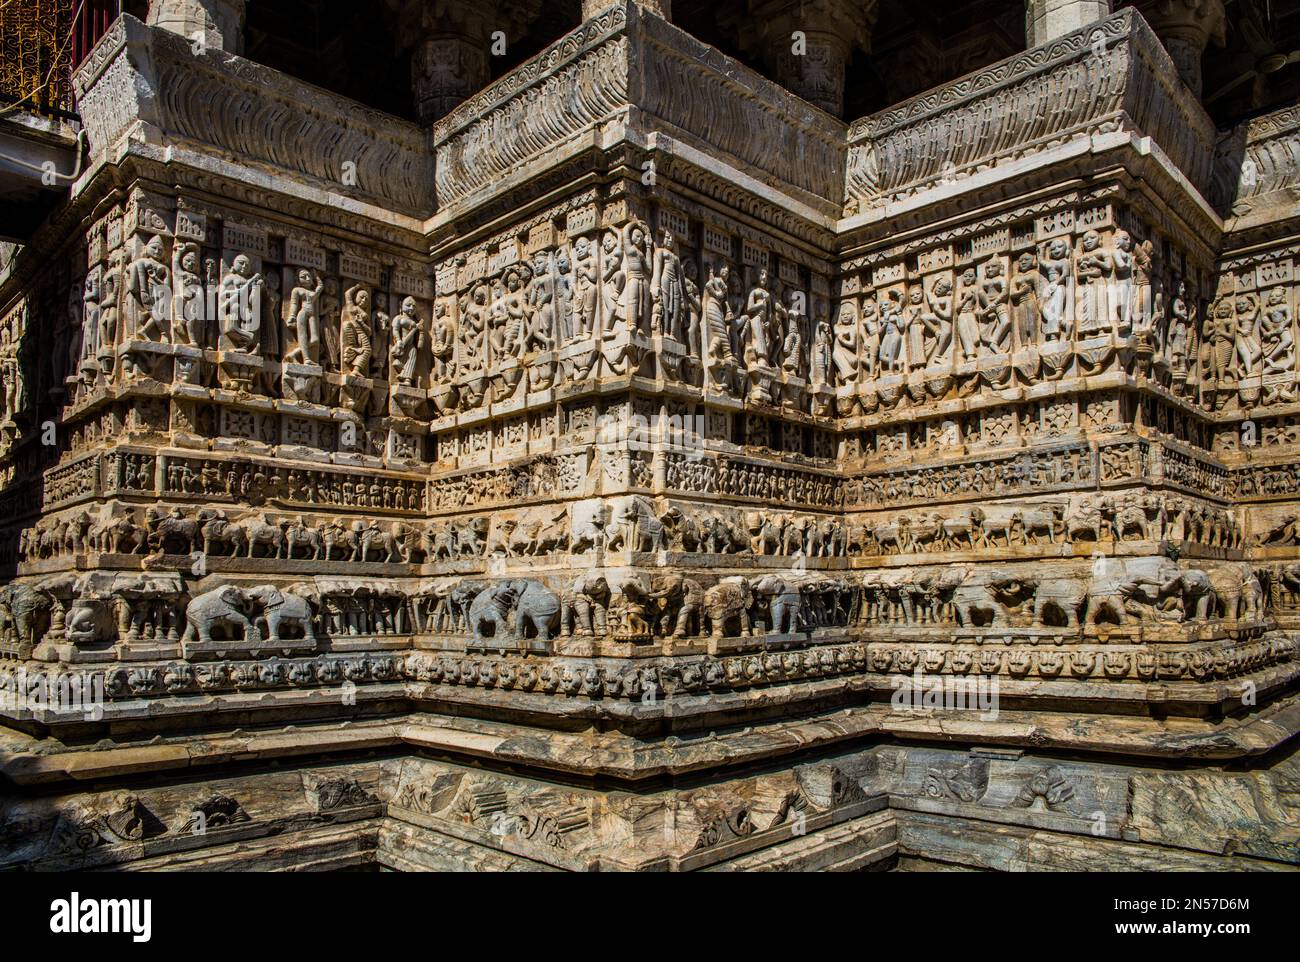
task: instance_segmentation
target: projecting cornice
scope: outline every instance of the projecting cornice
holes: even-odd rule
[[[1291,162],[1286,119],[1255,121],[1221,146],[1218,133],[1142,15],[1132,8],[845,126],[772,81],[700,42],[636,3],[616,3],[458,106],[428,131],[220,50],[197,54],[183,38],[123,16],[75,75],[80,104],[96,163],[114,162],[133,152],[365,212],[413,219],[432,237],[450,222],[557,187],[549,173],[562,168],[633,177],[672,170],[673,180],[731,207],[738,190],[755,195],[754,216],[816,247],[901,211],[929,209],[946,218],[997,200],[1009,184],[1050,183],[1122,167],[1159,182],[1165,199],[1189,196],[1197,218],[1216,234],[1232,205],[1256,205]]]

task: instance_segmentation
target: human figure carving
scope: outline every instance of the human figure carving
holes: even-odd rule
[[[533,275],[529,283],[525,300],[526,316],[520,353],[524,354],[534,349],[544,351],[552,349],[555,343],[555,286],[550,255],[543,251],[535,256]]]
[[[957,296],[956,327],[963,362],[977,358],[981,337],[979,319],[980,293],[977,281],[977,273],[975,267],[968,267],[961,273]]]
[[[153,235],[127,267],[127,328],[130,337],[149,341],[166,342],[167,335],[163,325],[170,317],[170,272],[164,261],[164,243],[161,235]]]
[[[178,245],[174,276],[176,280],[180,306],[180,323],[173,325],[173,338],[176,343],[200,347],[207,346],[207,299],[203,277],[200,273],[200,249],[196,243]]]
[[[1011,282],[1009,293],[1014,336],[1018,347],[1028,347],[1037,343],[1040,320],[1038,293],[1039,278],[1034,253],[1024,251],[1017,261],[1017,271]]]
[[[359,377],[368,377],[372,355],[370,328],[370,292],[364,286],[356,285],[345,292],[345,304],[342,313],[340,335],[340,359],[344,373]]]
[[[680,342],[684,342],[684,324],[686,317],[686,296],[681,259],[676,252],[674,234],[666,228],[662,232],[660,245],[655,251],[652,283],[653,301],[652,331],[663,333]]]
[[[979,291],[979,302],[983,323],[981,327],[981,341],[987,351],[993,354],[1007,353],[1011,346],[1011,326],[1007,304],[1008,300],[1007,286],[1001,259],[995,258],[985,264]]]
[[[599,268],[595,248],[588,237],[582,235],[574,241],[573,276],[573,328],[566,336],[573,338],[588,336],[595,330],[598,301]]]
[[[1239,378],[1244,378],[1256,373],[1262,354],[1260,340],[1260,308],[1257,296],[1247,294],[1236,298],[1236,313],[1235,346],[1236,373]]]
[[[1083,237],[1082,248],[1076,260],[1075,276],[1079,288],[1076,306],[1078,332],[1082,338],[1092,337],[1105,332],[1113,326],[1109,294],[1115,267],[1113,254],[1103,248],[1100,233],[1091,229]]]
[[[319,364],[321,335],[319,302],[324,288],[323,280],[304,267],[297,273],[297,282],[290,294],[289,316],[286,322],[294,340],[294,346],[285,356],[285,360],[311,364]]]
[[[651,279],[653,270],[650,237],[647,226],[639,221],[633,221],[624,226],[622,251],[624,283],[621,302],[622,314],[629,332],[646,332],[652,311]]]
[[[1293,313],[1288,301],[1286,288],[1278,286],[1270,291],[1266,308],[1261,321],[1261,336],[1265,375],[1295,373],[1295,343],[1293,329]]]
[[[853,302],[847,300],[841,303],[834,330],[834,343],[832,355],[837,384],[842,386],[856,383],[860,374],[859,361],[859,334],[857,312]],[[875,300],[864,302],[863,311],[865,316],[869,302],[874,318],[875,308]]]
[[[409,387],[414,386],[419,360],[420,322],[416,312],[416,303],[414,297],[406,296],[402,302],[400,311],[392,318],[392,378],[402,385]]]
[[[453,372],[455,364],[455,353],[457,337],[456,325],[450,314],[450,302],[444,299],[435,302],[432,325],[430,350],[432,361],[434,378],[440,382],[445,381]]]
[[[263,279],[261,274],[253,272],[251,259],[246,255],[238,254],[232,262],[230,269],[221,281],[219,306],[223,349],[255,355],[260,353],[262,332],[261,299]]]
[[[896,373],[902,371],[905,366],[903,335],[904,320],[901,308],[901,296],[897,290],[889,290],[881,307],[881,331],[878,358],[881,368],[888,373]]]

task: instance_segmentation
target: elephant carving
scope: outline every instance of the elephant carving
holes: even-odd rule
[[[469,608],[469,622],[476,638],[481,639],[493,637],[524,639],[530,627],[541,641],[550,639],[558,626],[561,604],[560,598],[538,581],[521,579],[496,584],[477,595]]]
[[[777,575],[766,575],[755,581],[752,587],[754,594],[766,599],[770,616],[769,631],[777,634],[797,632],[803,626],[803,595],[798,586],[792,585]]]
[[[65,619],[65,634],[71,642],[81,645],[89,645],[111,638],[114,625],[111,612],[106,605],[99,602],[84,599],[76,602],[70,607]]]
[[[249,601],[235,585],[225,585],[203,593],[192,599],[186,607],[186,628],[182,638],[183,642],[211,643],[213,629],[219,626],[239,628],[245,642],[261,641],[257,629],[249,617]]]
[[[1249,564],[1237,562],[1220,564],[1208,573],[1220,602],[1223,617],[1230,621],[1251,621],[1261,619],[1264,614],[1264,589],[1259,579]]]
[[[668,576],[662,588],[651,592],[650,599],[661,606],[660,621],[665,630],[672,625],[672,638],[683,638],[700,630],[703,610],[704,590],[696,580],[677,574]]]
[[[732,623],[738,623],[740,636],[751,634],[750,609],[753,603],[753,592],[746,578],[738,576],[726,579],[704,591],[703,616],[708,620],[713,638],[722,638]]]
[[[1099,558],[1094,565],[1087,593],[1087,617],[1090,623],[1110,622],[1126,626],[1134,621],[1181,620],[1184,614],[1183,600],[1208,587],[1208,577],[1202,586],[1196,576],[1185,580],[1184,573],[1174,561],[1164,557],[1145,557],[1141,558]],[[1203,606],[1196,604],[1198,610]]]
[[[604,575],[599,571],[589,571],[580,575],[563,595],[562,600],[561,631],[566,635],[591,636],[595,634],[604,635],[607,625],[607,614],[611,599],[611,591]]]
[[[295,624],[301,628],[305,640],[314,644],[316,640],[313,625],[313,612],[311,604],[306,598],[291,592],[285,593],[270,585],[262,585],[246,590],[243,594],[253,604],[260,607],[261,611],[254,624],[264,631],[265,639],[273,642],[282,640],[281,627],[286,624]]]
[[[45,629],[52,600],[48,593],[27,583],[13,583],[0,588],[0,638],[20,644],[34,644]]]
[[[1017,606],[1025,599],[1029,586],[1022,579],[1002,578],[983,583],[970,583],[965,579],[952,590],[952,607],[958,625],[966,627],[982,627],[1003,628],[1012,626],[1011,608]]]
[[[1027,579],[1026,586],[1034,590],[1033,618],[1032,627],[1043,627],[1048,625],[1049,621],[1056,625],[1067,628],[1077,628],[1080,623],[1080,613],[1088,593],[1088,582],[1081,578],[1055,578],[1036,581]]]

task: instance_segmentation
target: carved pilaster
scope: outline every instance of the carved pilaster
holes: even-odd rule
[[[878,13],[876,0],[750,0],[743,19],[732,22],[744,48],[763,62],[780,84],[835,116],[842,116],[846,65],[855,49],[869,50],[870,31]]]
[[[1112,11],[1112,0],[1026,0],[1026,40],[1029,47],[1037,46],[1072,32],[1109,15]]]
[[[491,57],[507,55],[509,44],[525,31],[540,10],[540,0],[527,0],[523,3],[499,3],[495,0],[439,0],[435,4],[416,0],[389,0],[389,6],[394,11],[395,31],[401,49],[412,49],[412,87],[417,115],[423,123],[433,123],[489,83],[492,75]]]
[[[148,23],[183,35],[193,41],[201,40],[206,48],[223,50],[237,54],[242,53],[246,0],[152,0],[149,6]]]
[[[1161,39],[1174,62],[1180,75],[1188,87],[1199,96],[1202,88],[1202,56],[1210,41],[1221,47],[1226,44],[1226,15],[1223,0],[1142,0],[1135,4]]]

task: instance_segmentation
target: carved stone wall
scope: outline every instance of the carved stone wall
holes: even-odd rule
[[[1116,810],[1104,842],[1083,822],[1148,757],[1203,765],[1182,781],[1278,785],[1255,812],[1247,868],[1297,861],[1278,827],[1294,797],[1286,761],[1252,765],[1295,733],[1300,607],[1295,320],[1294,126],[1285,111],[1219,136],[1132,8],[872,117],[843,125],[631,2],[610,7],[422,131],[217,50],[193,57],[180,38],[123,16],[75,78],[93,159],[65,205],[0,280],[0,557],[13,578],[0,593],[2,667],[56,688],[99,691],[95,718],[22,696],[4,703],[12,741],[4,769],[17,786],[57,783],[133,749],[131,735],[85,750],[85,727],[147,717],[163,740],[140,757],[148,771],[193,724],[293,723],[284,757],[413,745],[486,759],[487,772],[412,760],[327,775],[303,768],[304,812],[345,807],[358,828],[348,857],[404,867],[846,867],[928,855],[938,818],[999,820],[1052,832],[1119,865],[1191,846],[1155,802]],[[44,819],[79,840],[17,859],[168,862],[193,817],[217,821],[208,864],[239,857],[221,846],[273,832],[254,809],[278,776],[220,785],[195,766],[192,797],[69,797],[64,808],[19,799],[5,831],[26,839]],[[621,829],[593,821],[597,788],[577,790],[492,769],[505,763],[630,784],[669,771],[702,773],[746,760],[775,774],[658,796]],[[900,713],[896,697],[934,681],[995,685],[1001,719]],[[308,818],[301,857],[336,841]],[[1000,761],[952,748],[953,737],[1008,752]],[[636,840],[664,818],[676,827],[647,849]],[[814,765],[801,754],[837,745],[845,759]],[[44,769],[26,738],[62,745]],[[1227,825],[1221,808],[1187,819]],[[226,752],[258,752],[232,733]]]

